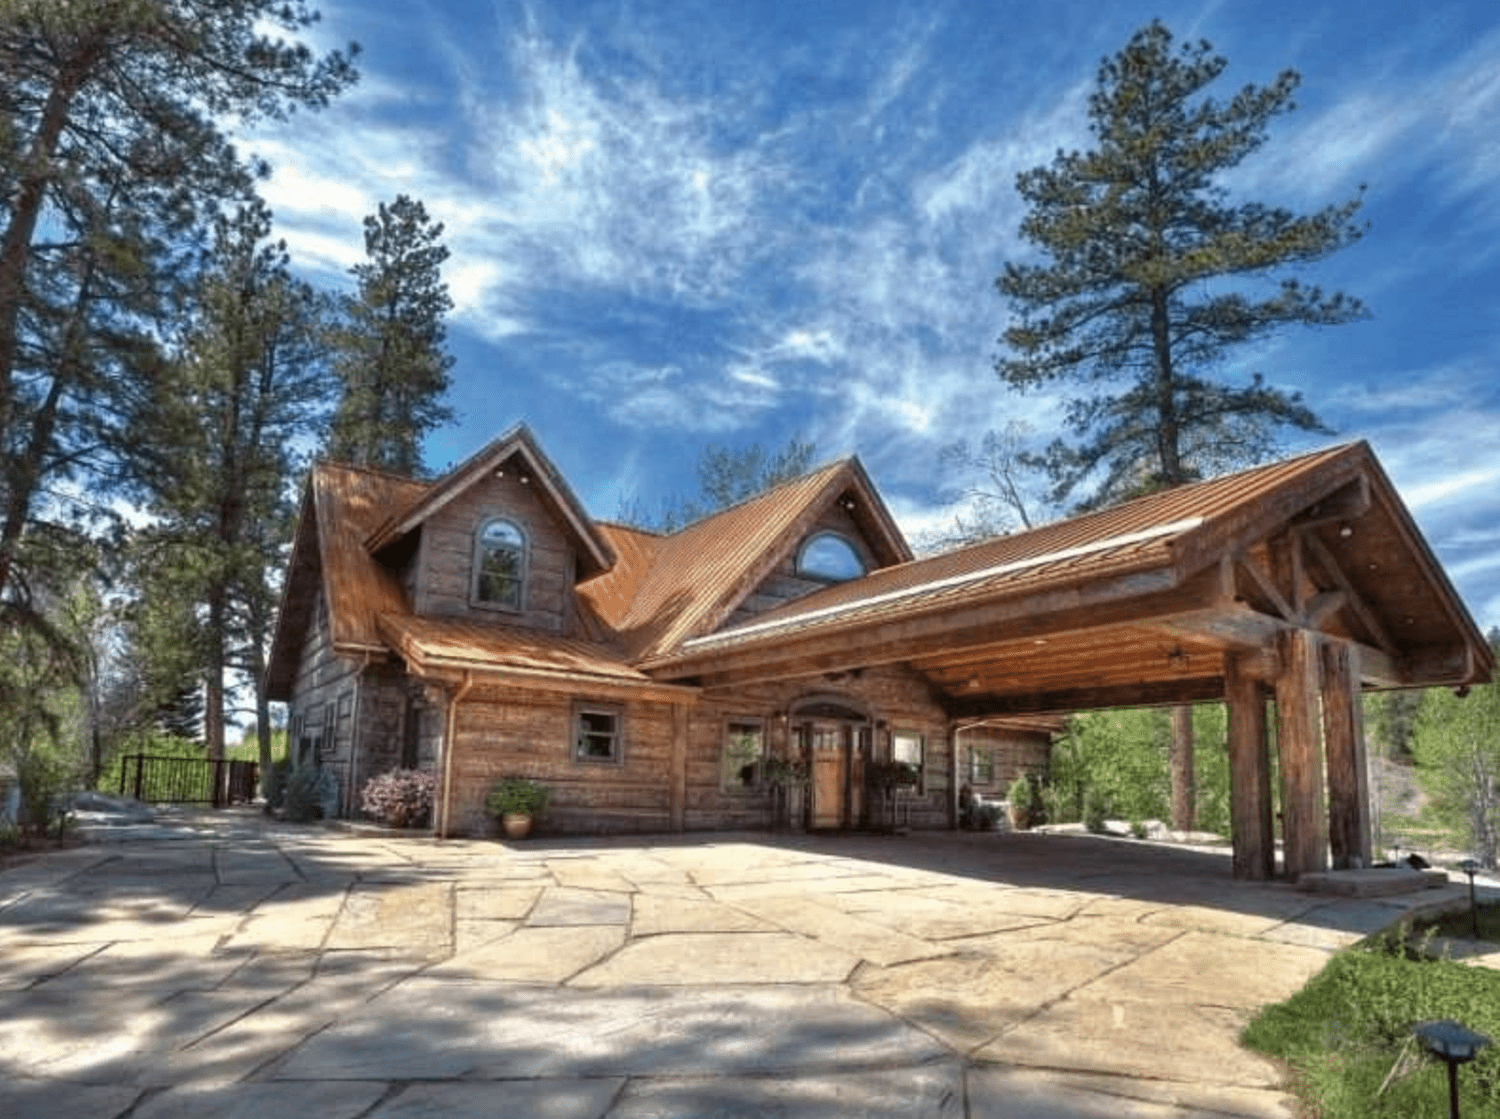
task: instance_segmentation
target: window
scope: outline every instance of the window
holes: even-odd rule
[[[892,735],[891,747],[893,760],[903,762],[911,766],[917,771],[918,779],[915,791],[919,794],[925,792],[925,758],[924,741],[921,735],[911,731],[895,731]]]
[[[993,754],[989,749],[971,748],[969,752],[969,784],[974,785],[990,785],[993,781]]]
[[[760,765],[765,753],[764,723],[757,719],[731,719],[726,723],[721,758],[720,787],[725,793],[746,792],[762,784]]]
[[[796,566],[799,574],[825,581],[838,582],[856,578],[865,574],[865,565],[851,542],[839,534],[825,531],[814,534],[803,545],[799,553]]]
[[[574,727],[575,759],[580,761],[617,762],[621,760],[622,729],[622,714],[619,708],[606,705],[588,705],[575,708]]]
[[[496,518],[482,524],[476,539],[474,601],[480,604],[516,611],[523,609],[527,556],[526,537],[520,528],[509,520]]]

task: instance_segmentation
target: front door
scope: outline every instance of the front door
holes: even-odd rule
[[[863,807],[864,761],[869,748],[869,727],[862,723],[817,720],[804,723],[799,729],[799,737],[811,764],[811,800],[810,827],[817,829],[849,828],[862,821]]]
[[[811,746],[812,828],[839,828],[844,826],[845,791],[848,777],[848,756],[845,744],[847,736],[846,728],[841,725],[816,723],[808,726],[808,740]]]

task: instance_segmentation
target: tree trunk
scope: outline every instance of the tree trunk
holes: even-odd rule
[[[1171,708],[1171,747],[1170,751],[1172,828],[1177,831],[1186,832],[1194,830],[1195,822],[1194,742],[1192,719],[1192,706],[1178,705]]]

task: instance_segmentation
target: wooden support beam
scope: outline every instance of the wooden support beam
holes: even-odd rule
[[[1346,869],[1370,866],[1372,851],[1369,781],[1361,711],[1359,651],[1346,642],[1326,641],[1321,650],[1321,679],[1324,735],[1328,770],[1329,836],[1333,869]]]
[[[685,830],[688,743],[690,726],[688,705],[676,702],[672,707],[672,736],[670,761],[669,816],[671,830],[680,832]]]
[[[1295,528],[1304,529],[1334,522],[1349,522],[1357,519],[1369,511],[1372,502],[1368,477],[1360,475],[1338,489],[1324,497],[1291,520],[1290,524]]]
[[[1306,629],[1284,632],[1278,640],[1281,668],[1276,683],[1278,742],[1282,782],[1282,804],[1285,872],[1293,881],[1302,874],[1327,870],[1327,832],[1324,805],[1324,768],[1319,709],[1319,635]]]
[[[1211,702],[1222,699],[1224,683],[1222,675],[1167,681],[1148,681],[1132,684],[1068,689],[1012,695],[975,696],[949,700],[945,705],[949,718],[966,720],[1046,713],[1066,713],[1097,708],[1159,706],[1181,703]]]
[[[1308,533],[1304,541],[1310,557],[1326,578],[1347,597],[1344,604],[1366,632],[1366,636],[1382,651],[1391,657],[1395,655],[1396,647],[1373,613],[1358,593],[1327,545],[1316,534]]]
[[[1271,552],[1276,570],[1270,578],[1243,554],[1238,557],[1237,570],[1245,573],[1253,587],[1277,612],[1288,623],[1296,621],[1296,610],[1291,596],[1284,594],[1278,584],[1285,586],[1290,580],[1284,573],[1290,571],[1290,561],[1279,558],[1291,547],[1284,536],[1272,542]]]
[[[1260,680],[1246,669],[1246,656],[1226,657],[1225,689],[1230,777],[1233,876],[1238,879],[1265,881],[1275,875],[1275,843],[1267,736],[1266,699]]]

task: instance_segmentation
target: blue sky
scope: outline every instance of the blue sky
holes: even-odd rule
[[[992,372],[1007,309],[992,285],[1006,260],[1022,256],[1015,174],[1088,142],[1085,102],[1099,61],[1157,15],[1181,38],[1205,37],[1230,61],[1223,92],[1299,69],[1298,110],[1276,123],[1269,143],[1225,180],[1233,195],[1308,211],[1367,187],[1368,236],[1302,277],[1361,297],[1370,320],[1324,331],[1295,331],[1230,358],[1223,375],[1299,390],[1336,435],[1287,438],[1288,452],[1350,439],[1369,439],[1481,625],[1500,625],[1500,9],[1487,1],[1256,2],[854,3],[513,3],[320,0],[319,44],[362,43],[362,83],[328,110],[244,139],[276,168],[264,191],[299,268],[323,284],[340,285],[362,254],[361,217],[405,191],[446,225],[457,424],[430,437],[426,459],[436,469],[462,458],[517,420],[528,420],[593,514],[609,518],[631,496],[648,506],[696,489],[693,466],[706,443],[778,446],[793,434],[815,441],[820,460],[857,452],[910,535],[951,522],[956,495],[938,460],[941,446],[1023,418],[1042,440],[1054,432],[1065,390],[1014,395]]]

